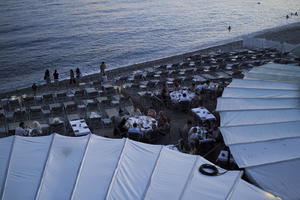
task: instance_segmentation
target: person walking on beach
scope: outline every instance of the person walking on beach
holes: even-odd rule
[[[81,77],[82,76],[79,68],[76,68],[76,72],[75,70],[76,74],[76,78],[78,81]]]
[[[73,83],[76,84],[76,82],[73,70],[71,68],[70,73],[70,82],[68,83],[73,84]]]
[[[37,87],[36,83],[33,83],[32,88],[32,89],[34,96],[36,96],[37,88]]]
[[[228,26],[228,30],[230,33],[231,29],[231,26]]]
[[[47,69],[45,72],[44,77],[45,82],[46,80],[46,84],[50,84],[51,83],[50,74],[49,70]]]
[[[100,73],[102,77],[105,73],[106,66],[105,62],[102,62],[100,66]]]
[[[53,74],[55,84],[56,83],[58,83],[59,78],[59,74],[55,68],[55,70]]]

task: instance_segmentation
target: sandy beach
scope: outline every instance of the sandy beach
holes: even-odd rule
[[[195,51],[160,59],[136,64],[115,69],[112,69],[107,71],[109,79],[112,80],[116,77],[122,74],[127,74],[133,71],[146,68],[155,66],[168,64],[179,63],[183,61],[187,58],[193,55],[198,54],[206,54],[211,52],[218,51],[226,52],[241,49],[243,48],[242,39],[237,41],[225,44],[211,47]],[[296,23],[294,27],[279,27],[278,29],[269,31],[255,35],[252,37],[264,38],[270,40],[282,42],[286,42],[292,44],[300,44],[300,23]],[[63,80],[59,82],[59,86],[53,87],[53,84],[49,85],[38,85],[38,92],[49,91],[54,91],[58,89],[65,89],[69,87],[68,80]],[[9,97],[15,95],[19,95],[31,93],[31,87],[26,87],[28,88],[24,88],[3,93],[0,94],[0,98]],[[99,73],[92,74],[82,77],[81,82],[90,82],[99,80]]]

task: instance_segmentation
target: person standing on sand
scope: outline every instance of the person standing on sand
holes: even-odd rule
[[[100,70],[100,74],[102,77],[105,73],[106,66],[105,62],[102,62],[100,66],[99,65]]]
[[[50,84],[51,83],[50,74],[49,70],[47,69],[45,72],[44,77],[45,82],[46,80],[46,84]]]
[[[55,68],[55,70],[53,74],[55,84],[56,83],[58,83],[59,78],[59,74]]]
[[[76,79],[79,80],[80,79],[82,75],[79,68],[76,68],[76,72],[75,70],[76,74]]]
[[[73,84],[73,83],[76,84],[74,73],[72,69],[70,71],[70,82],[68,83]]]
[[[36,83],[33,83],[32,88],[32,89],[34,96],[36,96],[37,88],[37,87]]]

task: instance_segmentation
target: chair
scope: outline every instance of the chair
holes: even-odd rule
[[[187,113],[188,111],[189,113],[190,107],[190,101],[180,101],[178,105],[180,110]]]
[[[115,116],[118,116],[118,112],[116,108],[111,108],[109,109],[105,109],[105,112],[109,119],[111,119]]]
[[[68,97],[66,92],[59,92],[61,93],[56,93],[56,100],[59,101],[65,101],[69,98]]]
[[[50,111],[51,116],[53,117],[57,116],[61,117],[65,117],[65,114],[64,109],[62,105],[63,104],[57,103],[53,104],[51,104],[49,105]]]
[[[68,101],[70,102],[65,102],[63,103],[65,110],[65,112],[69,114],[69,113],[73,113],[77,111],[77,104],[73,101]]]
[[[14,121],[25,121],[27,120],[26,109],[24,108],[19,108],[21,109],[16,109],[14,112]],[[1,122],[1,118],[0,120]]]
[[[45,116],[43,116],[44,114],[42,109],[41,106],[31,106],[30,109],[30,120],[43,118]]]
[[[88,123],[90,128],[93,129],[97,129],[102,127],[102,122],[101,118],[102,119],[101,115],[98,114],[94,112],[90,112],[92,113],[88,116]]]
[[[157,131],[154,131],[147,133],[147,141],[152,144],[154,144],[160,139],[160,135]]]
[[[74,94],[75,96],[75,97],[79,98],[83,98],[84,96],[84,90],[80,89],[82,90],[76,90]]]
[[[109,118],[106,118],[102,119],[102,121],[104,128],[111,128],[112,126],[112,120]]]
[[[35,104],[35,101],[34,96],[24,96],[22,99],[23,104],[26,108],[27,107],[31,106]]]
[[[61,121],[60,123],[55,123],[51,122],[50,125],[49,130],[50,128],[50,133],[58,133],[63,135],[67,132],[66,131],[65,123]]]
[[[45,94],[42,96],[43,98],[44,103],[53,103],[54,101],[54,99],[53,94]]]

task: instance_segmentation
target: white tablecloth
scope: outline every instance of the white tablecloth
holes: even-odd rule
[[[204,127],[194,126],[196,127],[192,127],[189,132],[190,132],[195,128],[197,128],[197,132],[196,133],[192,133],[189,137],[190,142],[191,141],[197,139],[201,139],[207,137],[204,135],[208,132],[207,131]]]
[[[197,107],[199,108],[194,108],[193,107],[192,112],[199,117],[202,121],[209,120],[214,120],[216,119],[214,115],[207,110],[206,108],[202,107]]]
[[[90,134],[91,132],[87,125],[85,120],[83,119],[79,119],[81,120],[74,120],[70,121],[70,124],[74,133],[76,136]]]
[[[137,123],[137,127],[140,128],[141,132],[145,133],[153,130],[152,127],[154,124],[157,128],[157,122],[154,118],[147,116],[134,116],[136,117],[131,117],[127,119],[127,121],[125,125],[128,128],[132,128],[134,123]]]
[[[177,103],[181,102],[182,101],[192,101],[195,97],[196,96],[195,93],[191,92],[190,92],[187,90],[177,90],[179,91],[174,91],[170,93],[170,97],[172,101],[172,102]],[[186,94],[186,97],[183,96],[183,94]]]

